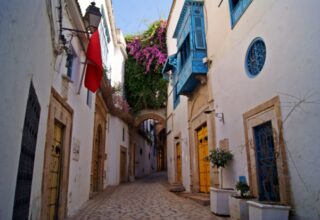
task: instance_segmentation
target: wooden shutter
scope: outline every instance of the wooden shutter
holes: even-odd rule
[[[197,49],[204,49],[206,48],[205,41],[204,30],[203,26],[202,17],[200,16],[194,16],[194,22],[195,40],[195,45]]]

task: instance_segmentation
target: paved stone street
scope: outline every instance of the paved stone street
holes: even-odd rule
[[[106,191],[98,195],[93,199],[87,202],[83,208],[74,216],[70,220],[120,220],[128,220],[135,219],[139,220],[143,219],[145,220],[150,219],[154,220],[161,219],[172,220],[176,219],[183,220],[221,220],[227,218],[220,218],[212,214],[209,206],[202,206],[192,200],[180,197],[168,191],[168,188],[166,184],[166,173],[161,172],[140,180],[115,187],[108,187]]]

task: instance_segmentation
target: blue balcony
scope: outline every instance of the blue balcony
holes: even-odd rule
[[[181,12],[177,24],[173,37],[177,39],[177,45],[178,51],[176,55],[177,64],[175,69],[174,74],[176,74],[176,90],[178,95],[188,95],[193,92],[199,83],[198,76],[205,76],[208,70],[207,66],[203,62],[203,58],[207,56],[205,33],[204,17],[203,8],[203,2],[192,0],[185,0],[185,2]]]
[[[207,56],[205,51],[198,51],[194,50],[188,58],[185,63],[177,74],[177,93],[180,95],[187,95],[193,92],[196,87],[198,86],[199,82],[199,81],[196,76],[206,76],[208,69],[206,65],[204,65],[202,59]]]

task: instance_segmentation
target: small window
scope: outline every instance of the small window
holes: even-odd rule
[[[231,19],[232,27],[234,27],[234,26],[238,21],[248,7],[252,0],[229,0],[230,10]]]
[[[72,73],[74,60],[75,56],[73,52],[74,51],[71,51],[67,53],[66,65],[65,66],[67,69],[67,75],[69,79],[72,79]]]
[[[125,128],[123,128],[122,131],[122,141],[125,141]]]
[[[247,52],[245,64],[248,75],[252,78],[258,75],[261,71],[265,63],[266,57],[266,47],[264,41],[260,38],[256,38],[251,44]]]
[[[202,17],[200,16],[196,16],[194,17],[195,33],[195,45],[197,49],[205,49],[205,43],[204,28],[202,22]]]
[[[93,93],[89,90],[87,90],[87,98],[86,102],[87,106],[89,106],[91,109],[92,105],[92,99]]]
[[[183,67],[187,60],[190,55],[190,39],[189,34],[184,41],[180,48],[181,62],[181,67]]]
[[[177,88],[177,84],[176,84],[173,89],[173,100],[174,104],[173,102],[174,106],[174,109],[177,107],[180,102],[180,96],[178,95]]]

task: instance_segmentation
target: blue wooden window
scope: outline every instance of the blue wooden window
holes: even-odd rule
[[[261,71],[265,63],[266,57],[266,46],[264,42],[261,38],[256,38],[251,44],[249,47],[246,57],[246,67],[248,75],[252,78],[258,75]]]
[[[183,43],[180,48],[181,64],[181,69],[185,63],[190,55],[190,36],[188,35]]]
[[[200,14],[200,10],[196,9],[198,10],[195,10],[195,14],[199,14],[199,16],[193,16],[194,22],[195,40],[195,48],[200,49],[206,49],[205,40],[204,28],[203,19],[203,15]]]
[[[101,5],[102,22],[103,24],[104,32],[106,39],[107,37],[107,42],[109,43],[111,39],[110,40],[110,35],[106,19],[106,15],[104,11],[103,5]]]
[[[174,109],[177,107],[180,102],[180,97],[177,92],[177,86],[175,85],[173,89],[173,99]]]
[[[233,28],[235,24],[236,24],[247,8],[252,1],[253,0],[229,0],[230,11],[231,17],[231,22]]]

